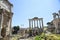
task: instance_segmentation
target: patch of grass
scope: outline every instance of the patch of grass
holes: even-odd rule
[[[44,33],[39,36],[35,36],[35,40],[44,40],[46,36],[47,40],[51,40],[49,39],[54,40],[60,40],[60,34],[51,34],[45,35]]]
[[[36,40],[41,40],[41,37],[40,36],[36,36],[35,39]]]
[[[47,39],[56,40],[60,40],[60,35],[56,34],[49,34],[51,35],[46,35]]]

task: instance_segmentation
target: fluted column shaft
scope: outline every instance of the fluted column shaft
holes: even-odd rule
[[[33,19],[32,21],[32,30],[33,28]]]
[[[34,21],[34,28],[35,26],[35,19]]]
[[[29,19],[29,27],[31,30],[31,19]]]
[[[37,29],[38,27],[38,19],[37,21]]]
[[[1,24],[0,29],[0,39],[2,36],[1,35],[1,31],[3,24],[3,12],[0,16],[1,16],[1,22],[0,26]]]

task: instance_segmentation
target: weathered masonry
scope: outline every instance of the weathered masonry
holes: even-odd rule
[[[13,13],[12,14],[12,9],[13,5],[7,0],[0,0],[0,38],[2,38],[10,36],[11,32],[11,25]]]
[[[29,30],[32,30],[32,37],[35,33],[35,35],[38,34],[42,33],[44,28],[43,25],[43,18],[33,17],[35,18],[29,19]]]
[[[59,33],[60,35],[60,11],[59,9],[58,13],[53,13],[53,20],[52,21],[47,23],[48,25],[48,31],[52,32],[53,33]]]

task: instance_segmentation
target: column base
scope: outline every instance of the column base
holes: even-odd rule
[[[1,35],[0,38],[3,38]]]
[[[4,37],[0,36],[0,40],[3,40],[3,38]]]

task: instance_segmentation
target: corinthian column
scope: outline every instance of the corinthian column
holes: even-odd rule
[[[10,35],[12,35],[12,16],[14,15],[12,15],[9,21],[10,23],[9,22],[10,26]]]
[[[44,30],[43,23],[43,18],[41,19],[42,23],[42,27]]]
[[[1,23],[2,19],[1,21],[2,17],[1,12],[0,14],[0,39],[1,37]]]
[[[0,26],[0,38],[2,38],[1,33],[1,31],[3,23],[3,13],[1,13],[0,16],[0,23],[1,21]]]
[[[60,17],[60,10],[58,11],[59,13],[59,19]]]
[[[39,25],[41,29],[41,23],[39,18]]]
[[[38,19],[37,21],[37,29],[38,27]]]
[[[34,21],[34,28],[35,26],[35,19]]]
[[[33,28],[33,19],[32,21],[32,30]]]
[[[31,20],[29,18],[29,29],[31,29]]]

